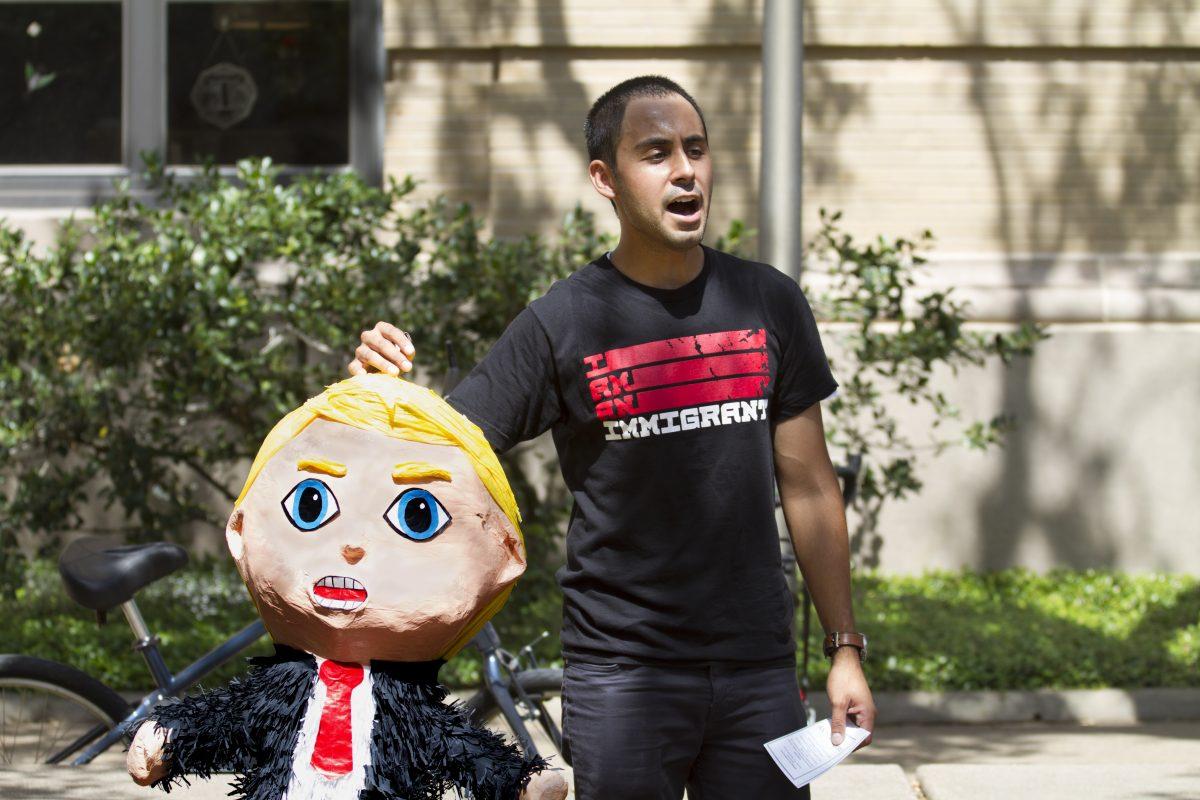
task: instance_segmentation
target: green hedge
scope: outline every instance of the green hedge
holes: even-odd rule
[[[1042,574],[1021,568],[985,573],[935,571],[919,577],[884,576],[876,573],[858,573],[854,580],[856,618],[860,628],[869,633],[873,653],[866,672],[874,690],[956,690],[1183,686],[1200,687],[1200,577],[1172,574],[1129,574],[1108,570],[1055,570]],[[824,681],[824,664],[813,678]]]
[[[887,576],[865,571],[854,575],[855,609],[860,628],[869,633],[873,648],[866,672],[874,691],[1177,686],[1200,686],[1200,578],[1180,575],[1130,575],[1104,570],[1034,572],[1012,569],[990,573],[937,572],[918,577]],[[147,688],[147,673],[139,657],[130,650],[131,636],[120,614],[99,630],[92,615],[67,600],[52,562],[39,561],[26,573],[23,586],[0,597],[0,651],[25,653],[68,662],[120,688]],[[254,618],[254,613],[239,577],[225,560],[195,564],[138,595],[145,618],[162,639],[168,664],[176,671]],[[535,622],[525,608],[521,617],[507,620],[503,611],[496,621],[512,650],[533,636]],[[452,686],[477,681],[479,666],[468,650],[441,673]],[[560,608],[556,594],[533,606],[547,628],[554,630]],[[822,689],[827,669],[820,655],[812,657],[811,685]],[[205,684],[216,684],[243,669],[237,661]],[[551,638],[538,651],[550,661],[556,646]],[[820,654],[818,634],[814,632],[811,653]],[[264,640],[252,652],[267,652],[270,647]]]

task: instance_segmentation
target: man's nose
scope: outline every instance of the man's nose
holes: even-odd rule
[[[365,549],[348,545],[344,545],[341,551],[343,558],[348,564],[353,565],[359,562],[365,555]]]
[[[695,166],[685,149],[678,149],[673,160],[672,183],[689,185],[694,181],[695,175]]]

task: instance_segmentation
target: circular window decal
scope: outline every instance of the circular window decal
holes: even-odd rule
[[[229,62],[220,62],[200,72],[191,91],[190,98],[192,105],[202,120],[223,130],[230,128],[250,115],[257,99],[257,86],[251,74],[245,68]]]

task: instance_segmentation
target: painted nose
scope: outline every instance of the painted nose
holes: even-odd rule
[[[353,565],[359,562],[365,556],[365,551],[363,548],[344,545],[341,552],[344,559],[348,564]]]

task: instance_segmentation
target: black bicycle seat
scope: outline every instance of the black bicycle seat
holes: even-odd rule
[[[87,608],[98,611],[106,611],[127,601],[142,588],[186,565],[188,560],[187,552],[175,543],[159,542],[138,545],[112,546],[102,539],[92,538],[80,538],[70,543],[59,557],[59,568],[67,593],[74,601]]]

